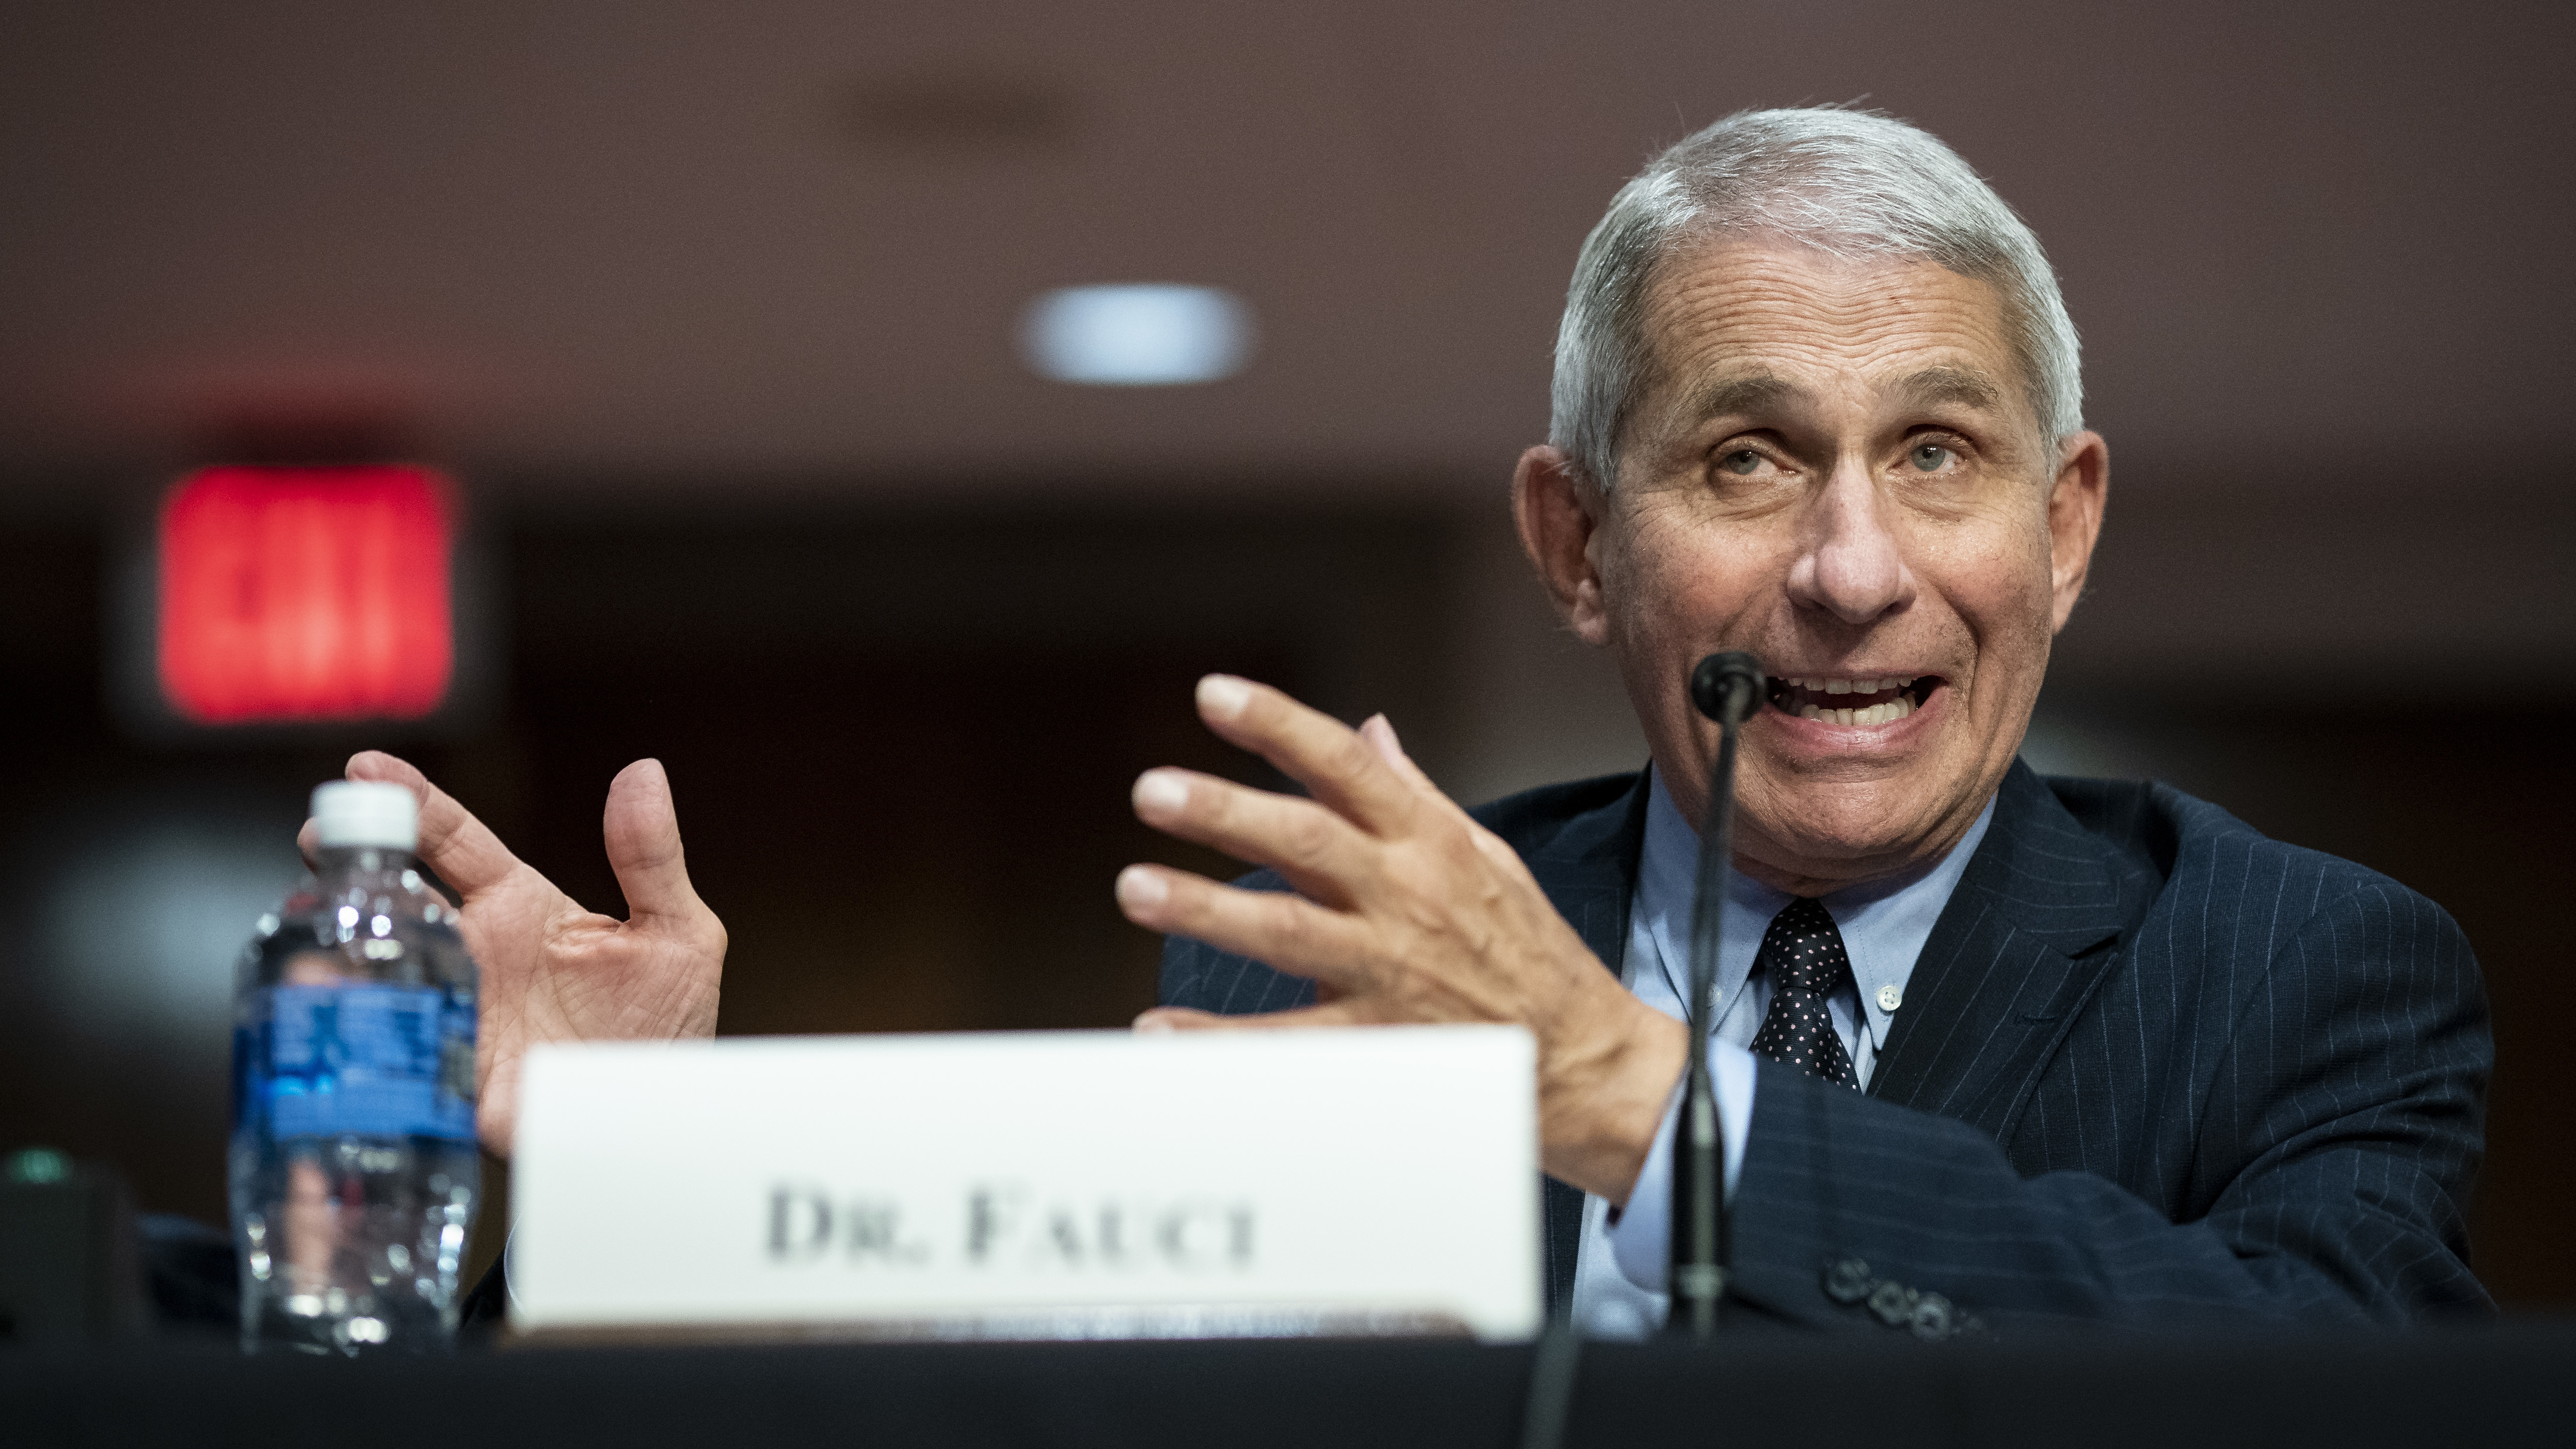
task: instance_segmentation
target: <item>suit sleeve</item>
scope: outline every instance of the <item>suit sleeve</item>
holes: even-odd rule
[[[2073,1320],[2139,1323],[2264,1319],[2400,1322],[2493,1306],[2467,1266],[2463,1207],[2482,1144],[2482,1098],[2492,1054],[2477,967],[2458,926],[2426,899],[2377,879],[2326,903],[2276,953],[2241,999],[2221,1058],[2205,1066],[2187,1212],[2179,1221],[2101,1176],[2077,1171],[2020,1177],[1996,1141],[1974,1127],[1859,1096],[1791,1070],[1763,1063],[1742,1183],[1734,1199],[1736,1286],[1748,1297],[1818,1326],[1870,1322],[1877,1307],[1926,1295],[2001,1332]]]

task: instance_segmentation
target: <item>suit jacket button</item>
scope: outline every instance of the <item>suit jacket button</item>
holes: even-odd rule
[[[1937,1342],[1950,1336],[1956,1331],[1955,1314],[1952,1303],[1937,1292],[1922,1295],[1914,1307],[1909,1326],[1914,1335],[1927,1341]]]
[[[1883,1282],[1876,1287],[1867,1300],[1870,1310],[1890,1327],[1906,1325],[1911,1321],[1920,1295],[1917,1291],[1893,1282]]]
[[[1875,1284],[1866,1262],[1857,1258],[1847,1257],[1832,1264],[1826,1271],[1823,1290],[1836,1302],[1848,1305],[1860,1302],[1867,1298]]]

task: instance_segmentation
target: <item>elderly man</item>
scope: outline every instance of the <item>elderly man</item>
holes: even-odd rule
[[[2362,868],[2268,841],[2217,809],[2164,788],[2042,780],[2015,760],[2052,646],[2079,597],[2106,503],[2106,444],[2080,426],[2076,337],[2033,235],[1950,150],[1908,125],[1846,110],[1795,110],[1736,115],[1671,148],[1621,191],[1579,257],[1558,342],[1552,443],[1522,456],[1512,496],[1522,542],[1572,631],[1615,658],[1653,755],[1645,773],[1543,789],[1462,813],[1410,765],[1382,717],[1352,732],[1259,685],[1213,677],[1198,692],[1208,725],[1310,787],[1300,800],[1167,769],[1138,781],[1141,818],[1269,869],[1232,887],[1140,865],[1117,883],[1128,916],[1171,935],[1153,1028],[1459,1020],[1522,1022],[1537,1035],[1552,1286],[1593,1332],[1634,1333],[1660,1321],[1692,883],[1715,738],[1685,694],[1690,666],[1710,650],[1746,649],[1766,662],[1770,700],[1743,732],[1736,840],[1713,1031],[1739,1301],[1766,1315],[1821,1326],[1881,1323],[1925,1336],[2067,1318],[2151,1321],[2220,1315],[2400,1320],[2488,1301],[2467,1267],[2463,1223],[2491,1054],[2477,967],[2457,927],[2432,903]]]
[[[2015,760],[2052,646],[2080,594],[2107,497],[2107,446],[2080,425],[2076,338],[2036,239],[1952,152],[1911,126],[1850,110],[1793,110],[1736,115],[1673,147],[1621,191],[1580,255],[1558,343],[1553,442],[1523,455],[1512,488],[1521,539],[1571,629],[1616,659],[1653,755],[1644,773],[1552,787],[1463,812],[1412,766],[1383,717],[1352,730],[1254,682],[1211,676],[1197,691],[1206,724],[1309,787],[1290,798],[1175,769],[1142,776],[1133,803],[1147,823],[1266,868],[1231,887],[1156,865],[1130,867],[1115,888],[1130,919],[1171,936],[1150,1031],[1459,1020],[1522,1023],[1537,1037],[1550,1279],[1558,1307],[1598,1334],[1642,1334],[1662,1319],[1672,1124],[1692,1026],[1681,1019],[1691,898],[1714,736],[1686,699],[1686,671],[1706,652],[1742,648],[1766,661],[1769,703],[1746,727],[1711,1059],[1723,1114],[1738,1316],[1935,1337],[2077,1319],[2152,1322],[2221,1316],[2400,1321],[2488,1302],[2467,1266],[2462,1222],[2492,1051],[2476,965],[2457,927],[2432,903],[2362,868],[2269,841],[2215,808],[2163,788],[2041,779]],[[362,755],[352,777],[403,779],[423,794],[423,854],[464,896],[466,932],[485,968],[484,1138],[508,1151],[519,1055],[532,1040],[711,1032],[724,931],[688,886],[666,784],[648,761],[612,785],[605,832],[633,919],[584,913],[401,761]]]

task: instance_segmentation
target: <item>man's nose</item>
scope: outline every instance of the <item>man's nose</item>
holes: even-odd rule
[[[1864,465],[1849,461],[1838,466],[1810,505],[1805,521],[1806,547],[1793,566],[1788,584],[1795,603],[1825,610],[1847,623],[1866,624],[1913,601],[1916,585],[1896,537],[1889,530],[1883,515],[1884,501]]]

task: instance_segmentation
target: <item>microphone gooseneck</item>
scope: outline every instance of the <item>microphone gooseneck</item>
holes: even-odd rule
[[[1721,729],[1702,828],[1692,921],[1689,1020],[1691,1036],[1685,1091],[1674,1143],[1667,1333],[1697,1338],[1712,1336],[1717,1326],[1729,1253],[1722,1183],[1722,1134],[1708,1059],[1713,989],[1723,920],[1725,875],[1731,859],[1733,786],[1739,730],[1763,699],[1765,676],[1758,658],[1731,650],[1706,656],[1694,667],[1688,684],[1694,705]]]

